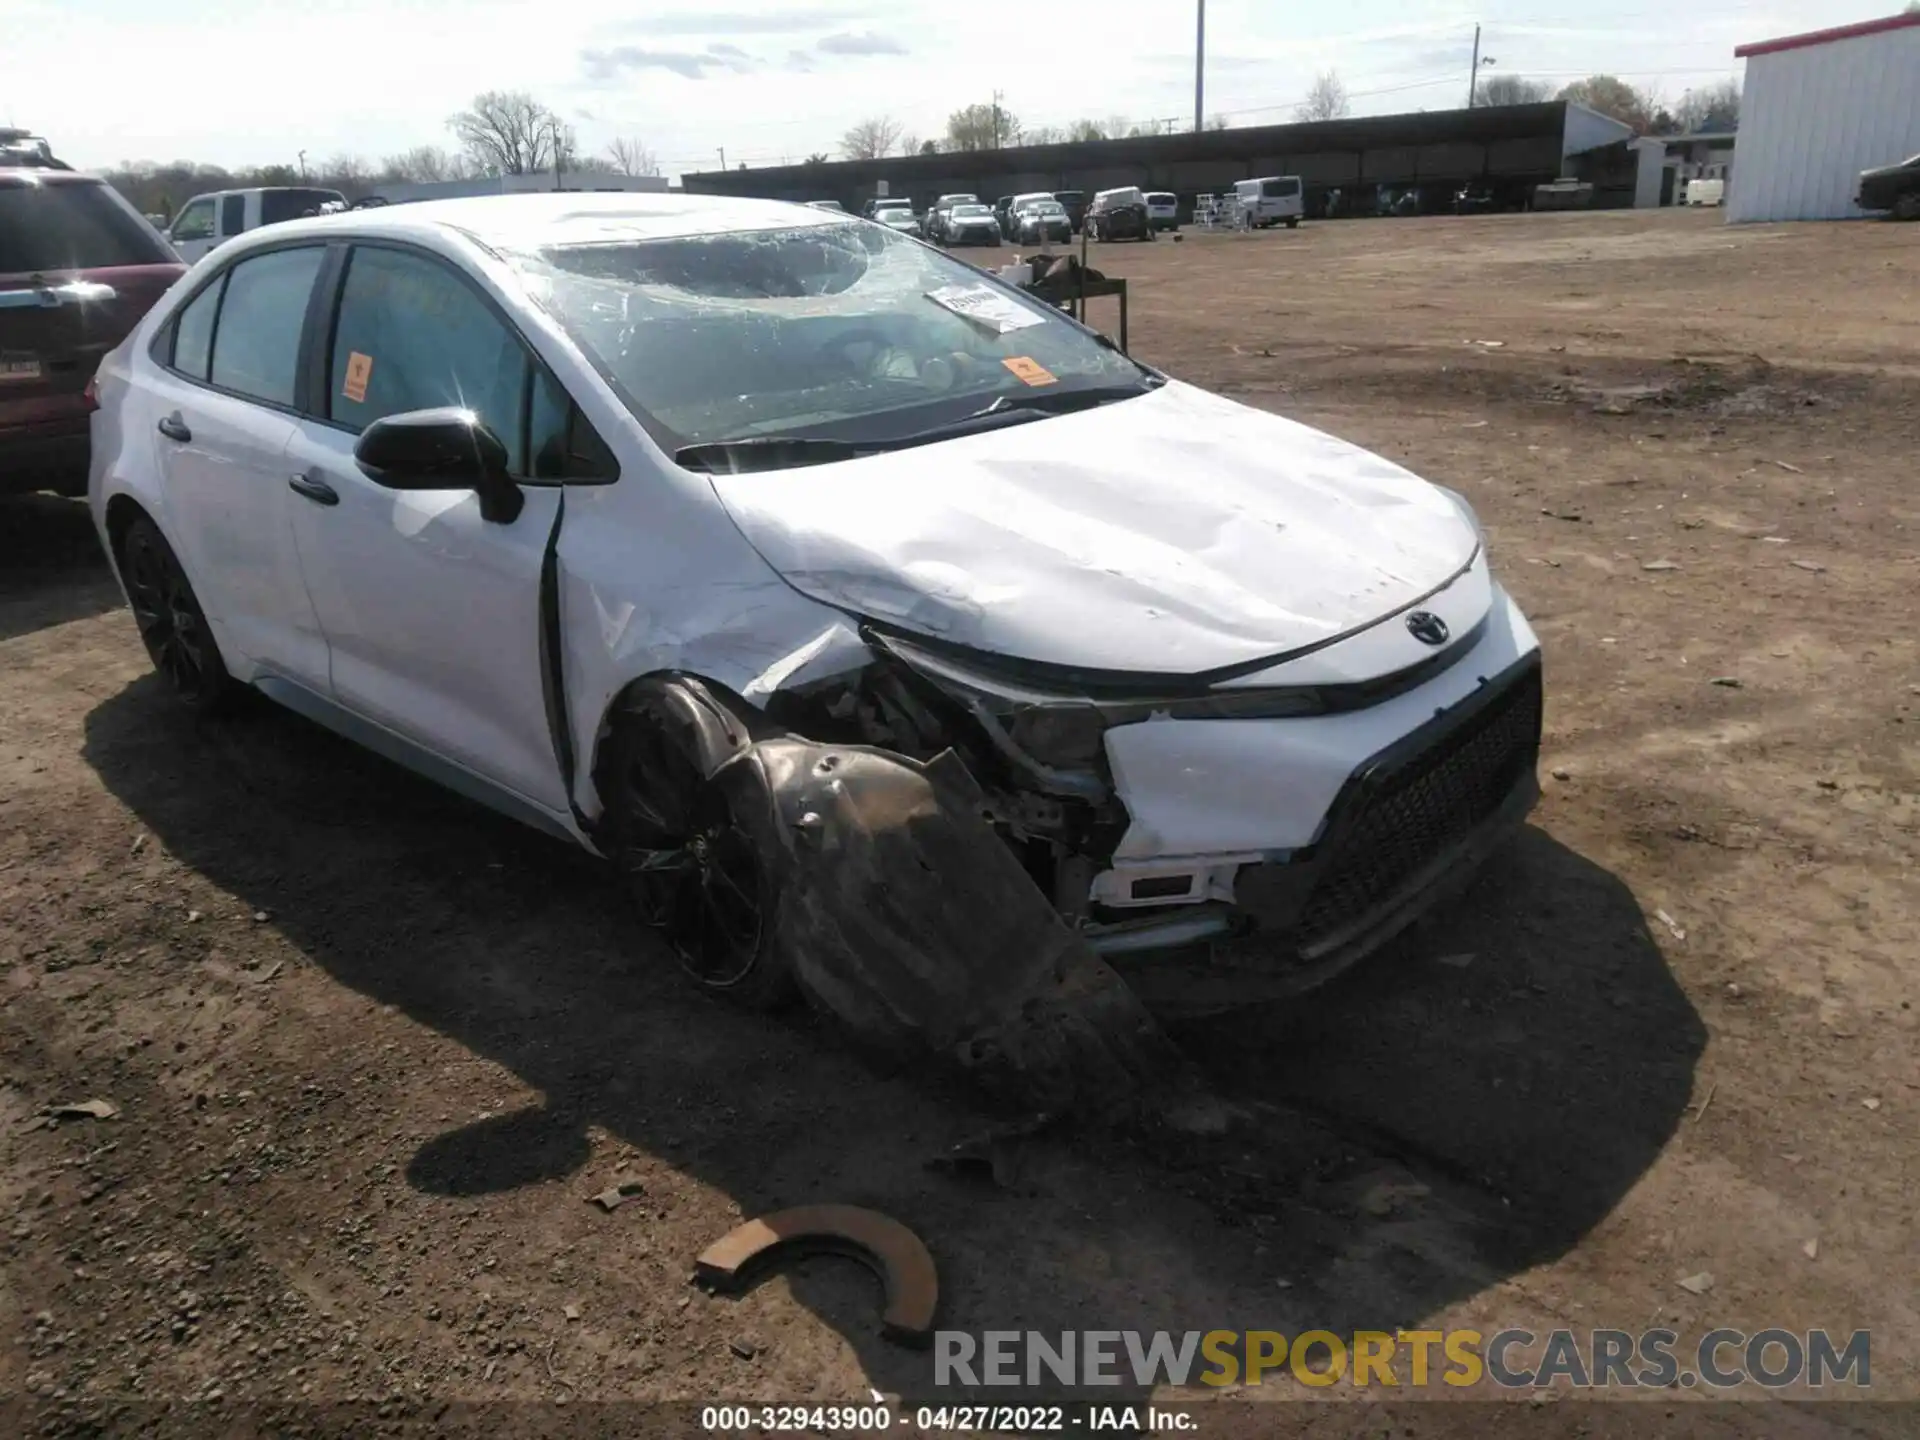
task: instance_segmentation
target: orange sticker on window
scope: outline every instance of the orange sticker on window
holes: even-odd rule
[[[374,361],[370,356],[360,352],[351,352],[348,358],[342,392],[345,398],[355,403],[361,403],[365,401]]]
[[[1057,383],[1057,377],[1029,357],[1020,356],[1003,359],[1003,365],[1018,378],[1029,386],[1041,386]]]

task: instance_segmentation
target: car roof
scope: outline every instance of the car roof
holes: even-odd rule
[[[77,171],[44,168],[35,166],[0,166],[0,183],[17,186],[52,184],[57,185],[105,185],[105,181],[97,176]]]
[[[805,204],[733,197],[636,192],[550,193],[482,196],[406,203],[288,221],[256,232],[278,242],[307,235],[325,237],[347,232],[360,236],[430,241],[455,232],[496,250],[657,239],[741,231],[844,225],[853,218],[841,211],[816,209]]]

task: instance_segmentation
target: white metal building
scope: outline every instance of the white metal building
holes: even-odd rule
[[[1726,204],[1730,222],[1845,218],[1863,214],[1853,203],[1859,171],[1898,162],[1920,152],[1920,12],[1742,46],[1734,53],[1747,62],[1738,132],[1739,167]]]

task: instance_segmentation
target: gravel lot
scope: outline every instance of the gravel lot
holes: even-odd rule
[[[270,707],[198,729],[166,706],[76,503],[0,505],[0,1396],[394,1400],[394,1413],[450,1399],[859,1399],[869,1387],[925,1395],[929,1362],[881,1341],[872,1282],[845,1263],[812,1259],[734,1300],[690,1288],[691,1259],[743,1216],[814,1199],[873,1204],[915,1227],[939,1258],[949,1326],[1035,1329],[1730,1327],[1872,1329],[1874,1392],[1916,1398],[1919,921],[1920,227],[1870,224],[1727,229],[1713,212],[1312,223],[1297,231],[1093,247],[1093,263],[1133,281],[1133,348],[1176,374],[1362,442],[1469,496],[1487,524],[1496,564],[1541,631],[1549,676],[1543,800],[1532,826],[1461,903],[1319,996],[1182,1028],[1225,1094],[1274,1107],[1252,1150],[1145,1154],[1097,1136],[1053,1135],[1017,1146],[1010,1188],[931,1173],[924,1162],[984,1123],[963,1099],[869,1072],[804,1020],[744,1016],[690,995],[592,862],[468,806]],[[99,1097],[121,1116],[28,1128],[41,1106]],[[646,1195],[611,1215],[585,1201],[621,1177]]]

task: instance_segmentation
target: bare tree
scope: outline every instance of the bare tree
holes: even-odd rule
[[[924,155],[935,155],[940,153],[940,144],[938,140],[931,138],[921,141],[917,153]]]
[[[922,143],[918,136],[908,134],[902,136],[897,145],[899,155],[906,156],[920,153]]]
[[[823,152],[813,152],[806,157],[805,164],[812,166],[825,165],[829,160],[829,156]]]
[[[1739,82],[1729,79],[1688,92],[1673,113],[1677,128],[1688,133],[1729,131],[1737,129],[1741,107],[1742,91]],[[1915,7],[1920,7],[1920,0],[1914,0]]]
[[[847,130],[840,141],[843,157],[850,160],[869,160],[882,158],[890,154],[900,139],[903,126],[891,116],[883,115],[864,119]]]
[[[316,168],[315,177],[318,183],[340,191],[350,199],[357,199],[369,189],[375,177],[373,169],[366,160],[358,156],[343,153],[334,156]]]
[[[479,174],[518,175],[541,171],[552,163],[554,141],[559,138],[563,152],[571,150],[570,133],[555,113],[523,91],[489,91],[476,96],[469,108],[449,118],[449,126]]]
[[[1017,143],[1021,134],[1021,126],[1016,116],[1004,107],[996,104],[973,104],[953,112],[947,123],[946,149],[950,151],[977,151],[995,149]]]
[[[606,159],[615,173],[627,176],[657,176],[661,173],[657,158],[643,142],[635,137],[619,137],[612,141],[607,148]]]
[[[1296,107],[1296,119],[1303,122],[1324,121],[1342,118],[1350,114],[1351,108],[1346,88],[1335,71],[1329,70],[1318,75],[1305,100]]]
[[[1046,125],[1026,129],[1021,133],[1020,143],[1028,146],[1057,144],[1067,140],[1067,132],[1063,126]]]
[[[1107,132],[1100,123],[1091,119],[1079,119],[1067,127],[1067,138],[1074,142],[1099,141],[1107,138]]]
[[[1205,129],[1212,131],[1223,131],[1229,128],[1228,117],[1222,113],[1216,113],[1207,120]]]
[[[1647,133],[1652,129],[1655,112],[1660,108],[1657,95],[1642,91],[1613,75],[1598,74],[1569,84],[1559,92],[1559,99],[1580,104],[1627,124],[1638,133]]]
[[[1480,83],[1478,91],[1478,103],[1490,106],[1529,104],[1543,102],[1551,97],[1551,89],[1547,84],[1515,75],[1498,74],[1490,77]]]
[[[466,166],[461,158],[438,146],[422,145],[405,152],[387,157],[380,167],[383,178],[399,181],[430,183],[463,178]]]

